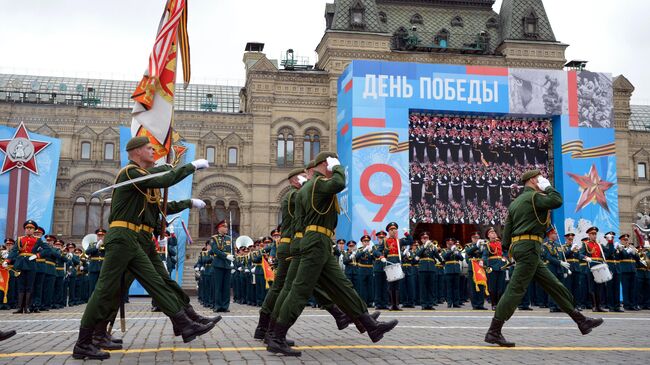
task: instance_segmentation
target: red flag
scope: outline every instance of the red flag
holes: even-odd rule
[[[0,268],[0,291],[4,292],[3,299],[3,303],[6,304],[8,300],[7,297],[8,297],[9,283],[10,275],[8,270],[3,268]]]
[[[480,264],[480,260],[471,260],[472,265],[473,277],[475,285],[475,289],[478,293],[480,290],[479,285],[483,285],[485,289],[485,295],[489,295],[487,287],[487,276],[484,269]]]
[[[268,282],[270,282],[274,281],[275,274],[265,256],[262,259],[262,265],[267,288],[269,287]]]

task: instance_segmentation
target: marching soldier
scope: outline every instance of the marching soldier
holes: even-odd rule
[[[420,303],[422,310],[434,310],[437,304],[437,298],[436,294],[438,290],[438,284],[437,280],[438,274],[436,266],[436,260],[442,262],[442,258],[439,254],[437,248],[437,241],[429,241],[429,236],[427,232],[422,232],[420,235],[420,246],[415,255],[414,259],[418,264],[418,273],[420,297]]]
[[[549,270],[554,274],[559,281],[563,282],[568,275],[567,269],[570,269],[570,264],[565,261],[564,252],[557,239],[557,232],[552,228],[547,229],[547,239],[542,248],[542,257]],[[551,312],[561,312],[557,305],[550,297],[547,302]]]
[[[623,295],[623,304],[625,310],[638,311],[635,307],[634,294],[635,289],[634,287],[636,272],[636,263],[639,259],[637,249],[632,246],[629,241],[630,234],[623,234],[619,236],[620,244],[622,248],[619,253],[619,265]]]
[[[13,264],[14,269],[21,273],[17,278],[18,295],[17,306],[18,309],[13,314],[27,313],[31,307],[31,299],[34,287],[34,283],[36,272],[36,259],[40,257],[39,250],[44,248],[45,244],[33,235],[38,225],[32,220],[28,220],[23,225],[25,236],[19,236],[9,256],[11,259],[7,260],[9,265]]]
[[[89,275],[89,296],[93,293],[98,279],[104,257],[105,256],[104,239],[106,232],[107,231],[99,227],[95,232],[97,238],[97,242],[91,243],[88,247],[85,252],[89,259],[88,269]]]
[[[448,308],[461,308],[460,297],[460,280],[461,266],[460,262],[463,258],[456,244],[454,238],[448,238],[446,241],[447,248],[443,250],[442,255],[444,262],[444,270],[446,291],[447,295],[446,296]]]
[[[551,296],[561,309],[571,317],[577,325],[583,335],[590,333],[592,329],[602,324],[603,320],[588,318],[575,309],[572,303],[573,299],[571,294],[546,267],[541,261],[540,255],[543,235],[550,221],[550,210],[558,208],[562,205],[562,198],[556,190],[552,188],[549,181],[541,175],[540,170],[532,170],[524,173],[520,180],[525,186],[524,190],[509,206],[504,232],[503,247],[509,250],[509,254],[517,263],[512,277],[503,296],[499,301],[494,317],[485,338],[486,342],[506,347],[514,347],[514,343],[507,341],[502,335],[501,330],[506,320],[510,318],[521,301],[529,284],[533,280],[538,281]]]
[[[387,232],[381,231],[376,234],[378,241],[372,248],[373,256],[373,274],[374,284],[373,288],[375,309],[388,309],[388,295],[386,275],[384,269],[385,265],[380,260],[384,248]]]
[[[373,302],[373,297],[372,293],[373,285],[373,269],[374,257],[372,253],[371,238],[368,234],[361,237],[362,247],[355,251],[354,255],[357,266],[357,285],[360,296],[363,299],[367,306],[371,306]]]
[[[465,246],[466,259],[468,264],[468,271],[469,289],[471,293],[470,301],[474,310],[487,310],[484,305],[485,301],[485,285],[475,283],[474,279],[473,262],[477,261],[482,268],[483,264],[483,252],[485,249],[485,242],[480,240],[480,232],[474,232],[471,236],[471,242]]]
[[[607,302],[607,306],[610,312],[624,312],[621,308],[620,297],[621,280],[619,262],[622,248],[620,244],[615,244],[614,240],[615,236],[615,232],[607,232],[605,236],[607,243],[604,248],[604,252],[607,264],[612,274],[612,279],[606,283]]]
[[[210,243],[211,249],[209,253],[213,258],[212,263],[214,282],[214,287],[213,306],[214,312],[229,312],[230,296],[230,281],[231,269],[233,265],[234,257],[232,254],[232,239],[228,234],[228,223],[224,220],[216,224],[217,228],[218,234],[210,238]]]

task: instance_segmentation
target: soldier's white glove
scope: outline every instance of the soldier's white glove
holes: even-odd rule
[[[69,253],[66,255],[68,259],[72,259],[73,254],[71,253]]]
[[[245,273],[250,273],[250,271],[247,267],[247,269],[245,269]]]
[[[593,260],[589,257],[585,257],[584,259],[587,263],[591,263],[592,261]]]
[[[479,261],[479,265],[480,267],[484,267],[484,265],[483,261]]]
[[[540,190],[545,191],[547,188],[551,186],[549,180],[542,176],[540,176],[539,175],[537,184],[540,189]]]
[[[99,247],[103,244],[103,240],[98,240],[100,241],[96,242],[95,247],[97,248],[101,248]]]
[[[406,257],[410,257],[411,255],[409,251],[406,251],[405,254]]]
[[[35,255],[31,255],[29,258],[30,261],[32,261],[36,259],[38,257]]]
[[[194,269],[196,272],[200,271],[200,268],[199,267],[195,267]]]
[[[327,157],[326,159],[327,165],[327,169],[328,171],[332,171],[333,169],[333,167],[338,166],[340,165],[340,161],[336,158],[332,157]]]
[[[8,267],[8,263],[7,262],[3,262],[2,265],[3,268],[7,268]]]
[[[235,269],[231,269],[231,274],[234,274],[235,273]]]
[[[238,267],[238,269],[237,270],[241,272],[242,271],[243,271],[242,267]]]
[[[560,264],[563,268],[568,269],[570,268],[570,264],[568,262],[560,261]]]
[[[572,252],[574,250],[579,250],[581,248],[580,245],[581,244],[575,243],[573,244],[572,244],[571,248]]]
[[[84,266],[80,266],[79,270],[82,271],[84,270]]]
[[[205,271],[205,267],[201,267],[200,270],[201,271]]]
[[[163,239],[159,239],[158,243],[161,248],[167,247],[167,242],[168,244],[167,238],[161,238]]]
[[[307,178],[301,175],[300,174],[297,178],[298,182],[301,186],[306,182],[308,181]]]
[[[209,167],[209,163],[208,160],[204,159],[198,159],[190,163],[194,166],[196,170],[204,169]]]
[[[226,257],[226,259],[232,262],[233,260],[234,262],[234,256],[230,254],[229,253]]]
[[[379,260],[383,263],[386,263],[387,262],[386,258],[382,258]]]
[[[8,252],[4,252],[2,255],[3,260],[4,259],[8,258]]]
[[[372,250],[372,246],[370,245],[366,246],[366,248],[365,246],[364,251],[369,252]]]
[[[635,248],[631,247],[628,247],[627,250],[627,252],[631,255],[635,254],[635,250],[636,252]]]
[[[415,260],[418,261],[420,260],[420,257],[419,256],[415,256]]]
[[[199,199],[192,198],[191,200],[192,208],[202,209],[203,208],[207,205],[206,204],[203,200]]]
[[[645,242],[643,247],[647,249],[648,248],[650,248],[650,242],[646,241]]]

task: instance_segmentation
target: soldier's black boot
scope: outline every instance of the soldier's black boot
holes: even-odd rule
[[[102,360],[110,358],[110,353],[103,351],[97,347],[93,343],[93,338],[94,328],[86,328],[80,327],[78,340],[75,344],[73,351],[72,357],[75,359],[87,359]]]
[[[333,305],[333,306],[327,309],[326,309],[332,316],[335,319],[338,330],[343,330],[349,326],[352,322],[352,319],[349,317],[344,313],[335,305]]]
[[[202,335],[208,332],[215,327],[215,323],[203,324],[192,321],[187,315],[184,309],[170,317],[170,319],[173,325],[175,336],[178,330],[183,339],[184,343],[187,343],[193,340],[198,336]]]
[[[391,310],[394,311],[402,311],[402,310],[399,306],[400,294],[400,290],[395,288],[393,296],[393,301]]]
[[[515,343],[507,341],[502,334],[501,330],[505,322],[505,321],[500,320],[493,318],[489,329],[485,336],[485,342],[498,345],[502,347],[515,347]]]
[[[355,319],[354,322],[355,325],[360,334],[362,334],[366,332],[366,330],[365,328],[359,319]],[[376,311],[369,315],[375,320],[380,316],[381,312],[377,311]]]
[[[259,321],[254,333],[254,339],[261,340],[265,338],[269,328],[270,319],[271,319],[269,314],[267,314],[260,312]]]
[[[122,345],[118,343],[115,343],[111,341],[107,331],[107,323],[108,322],[104,321],[97,324],[94,329],[92,341],[95,346],[100,348],[104,350],[118,350],[122,349]]]
[[[202,316],[195,311],[191,305],[187,305],[184,309],[188,317],[195,322],[197,322],[203,324],[208,324],[212,323],[216,325],[222,318],[220,315],[218,315],[214,317],[208,317]]]
[[[582,335],[586,335],[591,332],[593,328],[600,326],[604,321],[602,318],[592,318],[584,316],[582,313],[576,310],[571,311],[573,312],[568,313],[569,315],[574,321],[578,326],[582,334]]]
[[[268,327],[264,338],[263,341],[266,345],[267,344],[271,336],[272,338],[272,331],[276,323],[271,317],[269,321]],[[293,346],[295,345],[295,341],[291,339],[287,339],[285,335],[284,341],[289,345],[287,346]]]
[[[601,307],[600,300],[600,295],[595,293],[590,296],[592,296],[593,306],[593,312],[607,312]]]
[[[364,313],[358,318],[361,323],[366,329],[371,340],[375,343],[379,341],[383,338],[384,334],[390,331],[398,324],[398,320],[394,320],[386,322],[381,322],[377,321],[367,313]]]
[[[31,303],[31,299],[32,293],[25,293],[24,312],[25,313],[30,313],[32,312]]]
[[[267,347],[267,351],[273,353],[277,353],[282,354],[286,356],[292,356],[297,357],[301,356],[301,352],[292,348],[287,344],[286,340],[286,334],[289,328],[288,327],[274,321],[273,326],[269,332]]]
[[[0,341],[3,341],[17,334],[15,330],[11,330],[9,331],[0,331]]]
[[[11,313],[15,314],[19,314],[26,313],[24,302],[25,297],[25,293],[21,292],[18,294],[17,303],[17,310]]]

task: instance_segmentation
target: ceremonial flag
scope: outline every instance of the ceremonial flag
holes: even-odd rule
[[[275,275],[266,257],[262,257],[262,264],[264,275],[264,276],[266,283],[266,287],[268,290],[269,286],[268,283],[274,281]]]
[[[487,276],[485,271],[478,260],[471,260],[472,265],[473,277],[475,285],[475,289],[478,293],[480,290],[479,285],[484,285],[485,295],[489,295],[487,287]]]
[[[3,297],[3,304],[6,304],[8,300],[7,297],[8,297],[8,293],[9,285],[10,275],[8,270],[0,267],[0,291],[4,292]]]
[[[135,103],[132,113],[133,117],[131,128],[131,136],[147,136],[155,147],[155,159],[165,157],[172,149],[172,133],[173,109],[177,64],[177,48],[179,44],[183,67],[184,84],[186,88],[190,77],[189,54],[189,44],[187,32],[187,0],[168,0],[166,4],[145,74],[132,95]]]

